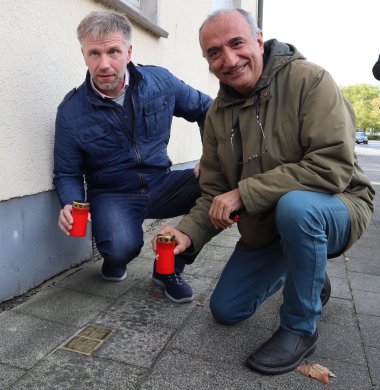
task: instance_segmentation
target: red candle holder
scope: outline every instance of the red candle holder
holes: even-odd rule
[[[174,274],[174,266],[175,262],[174,249],[176,245],[175,240],[175,235],[164,235],[158,234],[156,242],[156,272],[159,274]]]
[[[73,201],[72,206],[72,216],[74,221],[72,225],[72,229],[70,231],[70,236],[78,237],[82,237],[86,236],[87,224],[88,220],[89,208],[89,203],[84,201]]]

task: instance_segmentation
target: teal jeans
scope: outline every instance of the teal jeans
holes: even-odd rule
[[[211,297],[210,308],[215,319],[219,322],[229,325],[239,322],[252,316],[260,304],[267,298],[283,288],[283,303],[280,309],[280,326],[296,334],[315,334],[322,308],[320,295],[325,279],[325,271],[327,259],[342,251],[347,243],[350,230],[350,220],[348,210],[338,196],[324,193],[301,191],[292,191],[283,196],[279,201],[276,208],[276,224],[281,240],[263,248],[251,250],[235,250],[226,265]],[[253,235],[261,232],[252,232]]]

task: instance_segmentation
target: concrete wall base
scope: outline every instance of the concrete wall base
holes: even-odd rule
[[[0,270],[0,302],[22,294],[63,271],[92,257],[91,224],[88,225],[87,237],[82,238],[66,237],[57,226],[60,205],[54,190],[34,195],[22,197],[0,202]]]

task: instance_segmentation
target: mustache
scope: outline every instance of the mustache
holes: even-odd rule
[[[222,69],[221,72],[223,74],[231,73],[241,68],[246,65],[246,62],[239,62],[232,67],[227,67]]]

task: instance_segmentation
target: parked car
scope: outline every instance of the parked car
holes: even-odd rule
[[[368,139],[364,131],[358,131],[360,132],[356,132],[356,144],[368,144]]]

